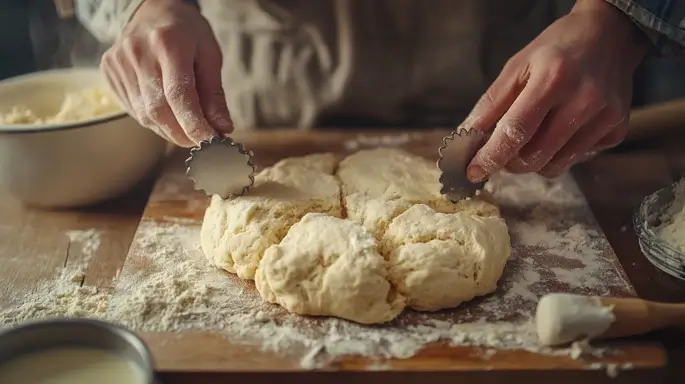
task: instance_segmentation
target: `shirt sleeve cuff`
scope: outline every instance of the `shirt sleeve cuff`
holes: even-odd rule
[[[662,56],[685,56],[685,31],[683,28],[685,25],[685,2],[679,1],[621,0],[605,0],[623,12],[642,30],[652,43],[655,49],[656,53]]]

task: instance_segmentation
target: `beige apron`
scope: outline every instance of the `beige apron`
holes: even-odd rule
[[[312,127],[357,125],[368,126],[443,126],[458,124],[497,75],[506,60],[533,39],[551,22],[568,11],[575,0],[196,0],[215,33],[224,57],[222,79],[233,119],[238,129],[257,127],[296,127],[307,129]],[[143,0],[61,0],[75,2],[78,19],[99,41],[112,43]]]
[[[305,129],[315,126],[375,125],[416,126],[455,125],[462,119],[496,76],[507,59],[534,38],[550,23],[569,9],[571,1],[525,0],[200,0],[199,4],[215,33],[224,55],[222,78],[231,112],[237,128],[291,126]]]

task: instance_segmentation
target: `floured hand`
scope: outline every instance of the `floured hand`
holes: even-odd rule
[[[101,68],[111,87],[130,114],[142,124],[166,139],[180,146],[189,147],[213,135],[230,133],[233,129],[222,86],[220,74],[222,62],[222,55],[210,27],[198,10],[178,0],[145,0],[136,12],[120,38],[103,56]]]
[[[628,117],[632,94],[632,76],[648,47],[639,37],[629,18],[604,0],[579,0],[570,13],[556,21],[527,46],[508,61],[501,73],[475,107],[463,126],[484,130],[495,127],[490,139],[474,158],[468,168],[469,179],[474,182],[482,181],[501,169],[516,173],[538,172],[547,177],[557,177],[575,163],[588,158],[597,152],[618,145],[624,138],[628,128]]]

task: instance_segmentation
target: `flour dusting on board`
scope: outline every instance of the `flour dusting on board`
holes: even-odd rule
[[[513,252],[497,291],[491,295],[468,302],[457,309],[428,314],[407,311],[387,326],[362,326],[341,319],[304,317],[289,314],[281,307],[263,302],[251,283],[210,266],[199,248],[199,225],[159,223],[142,221],[132,247],[137,254],[131,255],[117,282],[114,296],[106,303],[78,315],[104,318],[140,331],[167,331],[212,330],[223,334],[232,341],[260,345],[265,349],[299,357],[303,368],[316,368],[343,356],[358,355],[379,359],[411,357],[428,344],[440,341],[455,345],[482,346],[486,356],[502,349],[519,349],[549,354],[576,356],[575,349],[547,349],[539,347],[532,320],[538,298],[547,292],[562,291],[595,295],[623,295],[633,292],[623,273],[609,256],[611,249],[606,239],[593,228],[597,227],[575,182],[567,175],[555,180],[547,180],[535,175],[515,176],[502,173],[490,182],[488,188],[501,206],[512,236]],[[0,317],[3,323],[15,322],[6,310]],[[43,298],[38,305],[49,308],[53,303]],[[64,306],[80,306],[79,301],[58,304]],[[94,297],[102,299],[103,292],[93,292]],[[600,354],[608,351],[593,349],[591,353]],[[375,364],[372,369],[383,369],[383,364]]]
[[[66,235],[69,239],[71,243],[80,244],[81,250],[87,257],[91,257],[96,250],[100,247],[101,239],[101,231],[94,229],[89,229],[85,230],[71,230],[66,232]]]
[[[12,299],[13,304],[0,312],[0,325],[7,325],[51,317],[104,317],[111,293],[91,286],[82,286],[85,275],[85,271],[91,258],[101,245],[101,231],[94,229],[86,230],[72,230],[65,233],[69,240],[71,249],[80,252],[79,258],[69,260],[55,279],[44,282],[27,294],[18,291]]]

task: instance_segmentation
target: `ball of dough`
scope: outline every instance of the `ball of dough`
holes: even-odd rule
[[[510,239],[505,221],[497,216],[480,217],[461,212],[450,214],[439,213],[426,205],[414,205],[391,222],[383,237],[383,247],[388,253],[390,280],[397,288],[399,292],[408,298],[408,305],[416,310],[431,311],[454,307],[477,296],[488,294],[495,290],[511,252]]]
[[[427,311],[456,307],[463,302],[494,291],[511,251],[507,227],[496,206],[477,198],[451,203],[440,194],[439,171],[434,163],[397,149],[382,148],[357,152],[339,163],[334,155],[327,154],[285,159],[257,175],[254,188],[245,196],[224,201],[215,195],[206,213],[201,232],[202,249],[213,264],[246,279],[255,279],[257,288],[264,300],[281,305],[292,312],[305,315],[334,316],[365,324],[384,323],[398,316],[405,306]]]
[[[308,212],[324,212],[333,216],[342,217],[342,208],[340,198],[340,188],[336,177],[331,174],[335,166],[335,157],[331,154],[306,156],[296,160],[288,159],[262,171],[255,178],[255,183],[248,195],[224,200],[214,195],[204,217],[201,232],[201,246],[208,259],[217,267],[236,274],[242,279],[253,279],[255,271],[264,252],[268,247],[279,242],[286,234],[289,228]]]
[[[386,260],[378,253],[376,240],[369,231],[357,223],[318,213],[308,213],[292,227],[280,244],[273,245],[267,249],[259,265],[255,279],[256,286],[264,300],[281,305],[291,312],[304,315],[319,315],[334,316],[365,324],[383,323],[394,319],[404,308],[405,298],[395,292],[393,287],[388,281]]]

